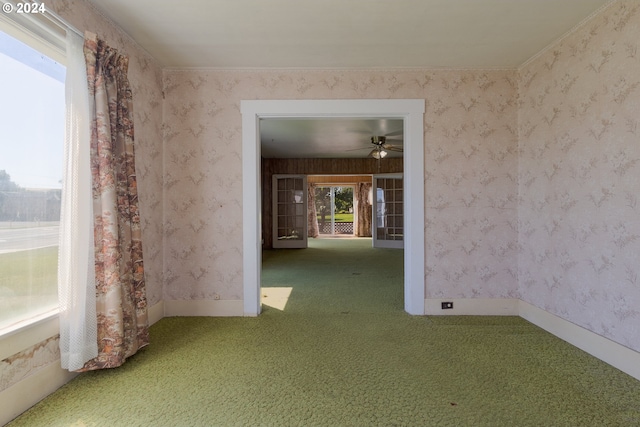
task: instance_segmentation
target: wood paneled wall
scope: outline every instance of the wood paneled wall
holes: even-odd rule
[[[381,173],[403,173],[403,158],[384,159],[380,161],[371,158],[363,159],[320,159],[316,158],[300,159],[278,159],[262,158],[262,224],[263,248],[268,249],[272,248],[272,175],[278,174],[323,175],[371,175]]]
[[[322,185],[326,184],[329,185],[354,185],[363,182],[367,182],[371,183],[371,175],[370,174],[366,175],[307,175],[307,182],[310,183]]]

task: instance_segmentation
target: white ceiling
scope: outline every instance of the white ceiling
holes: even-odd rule
[[[403,130],[403,119],[381,119],[377,118],[365,119],[358,118],[350,119],[344,118],[324,119],[285,119],[271,118],[261,120],[259,125],[261,138],[262,156],[268,158],[360,158],[367,157],[376,146],[371,143],[371,136],[385,136],[389,145],[402,146]],[[388,157],[402,157],[402,153],[392,151],[388,151]]]
[[[284,0],[90,0],[166,67],[267,68],[375,68],[436,67],[459,68],[516,68],[581,22],[610,0]]]
[[[612,0],[315,0],[109,0],[90,0],[163,65],[168,68],[434,68],[516,69]],[[371,135],[384,135],[402,128],[402,124],[372,120],[269,120],[261,122],[262,152],[269,157],[364,157],[370,152]]]

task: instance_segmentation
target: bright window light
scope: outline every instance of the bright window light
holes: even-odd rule
[[[0,332],[57,309],[57,269],[65,113],[65,67],[36,50],[0,30]]]

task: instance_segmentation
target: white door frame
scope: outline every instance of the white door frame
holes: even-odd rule
[[[425,103],[424,99],[362,99],[354,100],[241,100],[242,125],[243,203],[243,305],[245,316],[257,316],[261,310],[260,294],[262,237],[261,232],[261,151],[259,133],[259,119],[264,118],[401,118],[404,124],[404,155],[405,223],[404,270],[404,310],[410,314],[425,315],[425,269],[424,162],[424,117]]]

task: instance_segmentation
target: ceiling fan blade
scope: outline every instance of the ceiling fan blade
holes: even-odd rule
[[[404,131],[402,129],[400,130],[388,133],[385,134],[386,137],[395,136],[403,135]]]
[[[403,152],[403,147],[398,145],[386,144],[385,143],[382,147],[386,150],[399,152]]]

